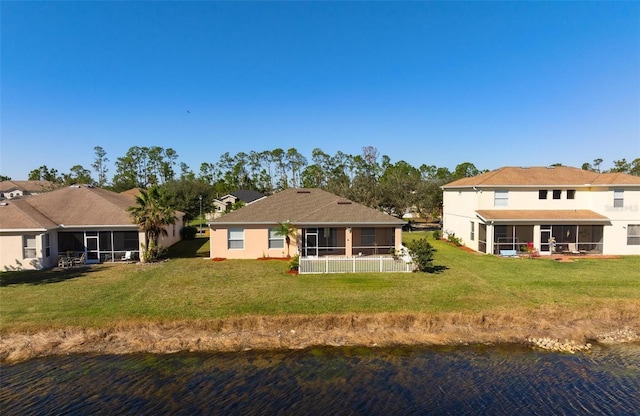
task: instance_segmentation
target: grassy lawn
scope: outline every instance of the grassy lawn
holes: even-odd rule
[[[587,314],[611,307],[640,304],[640,256],[601,260],[580,259],[574,262],[558,262],[547,259],[508,259],[469,253],[440,241],[431,241],[436,249],[435,264],[443,270],[434,274],[408,273],[376,274],[288,275],[285,261],[235,260],[216,262],[208,260],[208,238],[180,242],[169,251],[170,261],[154,264],[106,264],[74,269],[1,273],[0,278],[0,333],[72,326],[95,327],[142,321],[202,320],[243,315],[257,315],[386,312],[462,312],[526,310],[552,306],[570,308]],[[427,233],[414,232],[405,235],[406,239],[422,237]]]

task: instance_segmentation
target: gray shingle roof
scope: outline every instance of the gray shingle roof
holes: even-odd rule
[[[358,224],[401,225],[405,222],[387,214],[351,201],[317,188],[290,188],[220,217],[210,222],[212,224],[273,224],[289,221],[295,225],[314,224],[322,225],[329,224]]]

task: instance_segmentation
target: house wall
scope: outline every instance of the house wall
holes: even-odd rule
[[[268,230],[269,226],[259,225],[254,226],[230,227],[231,228],[242,228],[244,231],[244,247],[241,249],[228,249],[228,227],[218,227],[210,229],[210,253],[211,258],[245,259],[255,259],[265,257],[285,257],[287,254],[286,240],[283,248],[269,249],[268,244],[269,233]],[[289,247],[289,252],[292,257],[297,253],[297,242],[300,238],[298,229],[296,238],[292,238]],[[276,227],[277,223],[270,226]]]
[[[184,226],[182,215],[176,219],[175,224],[169,225],[164,227],[167,232],[167,236],[161,236],[159,240],[159,244],[164,247],[168,247],[172,245],[181,240],[180,231]],[[144,241],[144,233],[142,233],[142,238],[141,236],[140,241]]]
[[[55,243],[57,248],[57,240],[55,237],[55,232],[50,233],[50,255],[46,256],[44,244],[44,233],[35,231],[33,232],[27,232],[3,233],[0,237],[0,270],[4,271],[25,270],[37,270],[52,267],[57,264],[57,253],[53,244]],[[23,244],[23,235],[30,235],[35,236],[36,246],[36,255],[32,258],[24,258]]]
[[[474,191],[472,188],[469,190],[459,190],[445,191],[443,195],[443,231],[445,238],[452,234],[461,239],[464,245],[478,251],[479,220],[475,212],[482,204],[486,204],[489,198],[493,207],[493,192]],[[470,238],[471,222],[474,222],[475,232],[475,237],[473,241]]]

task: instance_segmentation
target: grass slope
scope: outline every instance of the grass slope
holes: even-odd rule
[[[640,306],[640,257],[595,260],[583,259],[573,262],[557,262],[546,259],[508,259],[469,253],[441,241],[431,241],[437,250],[434,263],[443,270],[434,274],[408,273],[380,274],[290,275],[286,273],[287,263],[282,261],[238,260],[215,262],[208,260],[208,239],[200,238],[179,243],[169,251],[170,261],[154,264],[106,264],[76,269],[14,272],[0,274],[0,333],[78,326],[95,328],[119,323],[203,320],[251,315],[301,315],[398,312],[417,313],[459,312],[464,313],[538,310],[542,308],[569,309],[585,316],[622,308],[628,310]],[[424,237],[425,233],[404,234],[406,239]]]

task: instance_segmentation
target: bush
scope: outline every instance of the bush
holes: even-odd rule
[[[296,271],[299,269],[299,255],[292,256],[288,263],[289,270]]]
[[[432,234],[432,235],[435,240],[439,240],[441,237],[441,231],[439,230],[434,230]]]
[[[462,245],[462,239],[457,237],[456,237],[454,233],[448,235],[448,241],[459,247]]]
[[[424,237],[413,241],[407,242],[406,245],[415,265],[417,266],[418,271],[425,272],[433,270],[433,265],[432,265],[434,254],[436,251]]]
[[[194,239],[197,233],[197,228],[192,226],[186,226],[182,228],[180,232],[182,239],[189,240]]]

